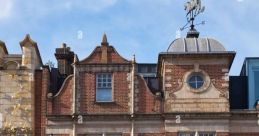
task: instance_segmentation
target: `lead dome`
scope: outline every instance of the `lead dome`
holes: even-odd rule
[[[202,52],[206,53],[211,52],[225,52],[226,50],[224,46],[221,43],[214,39],[210,38],[179,38],[175,40],[170,44],[170,45],[167,51],[167,52],[182,53],[197,53]]]

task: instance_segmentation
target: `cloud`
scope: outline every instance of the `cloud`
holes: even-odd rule
[[[10,17],[12,11],[13,5],[13,1],[11,0],[0,0],[0,10],[1,8],[0,16],[0,20]]]

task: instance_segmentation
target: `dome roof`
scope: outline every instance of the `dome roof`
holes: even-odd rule
[[[225,52],[226,50],[223,45],[216,40],[215,39],[207,38],[179,38],[175,40],[170,44],[170,45],[167,51],[167,52],[182,53],[189,53],[206,52]]]

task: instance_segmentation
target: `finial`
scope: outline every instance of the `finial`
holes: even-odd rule
[[[25,37],[29,39],[30,39],[30,35],[28,34],[27,33]]]
[[[62,43],[62,46],[60,47],[65,48],[67,47],[66,43]]]
[[[136,62],[135,55],[134,53],[132,63],[135,64]]]
[[[23,41],[20,42],[20,45],[23,46],[24,46],[26,42],[28,42],[32,44],[32,45],[36,45],[37,43],[32,40],[29,34],[26,34],[26,35]]]
[[[74,54],[74,61],[73,59],[74,63],[77,63],[79,61],[77,56],[78,55]]]
[[[105,46],[109,45],[107,38],[106,33],[103,34],[103,38],[101,44],[101,45]]]
[[[184,27],[180,28],[181,31],[187,28],[190,28],[189,32],[187,34],[187,38],[197,38],[199,37],[199,33],[200,32],[196,31],[195,26],[199,25],[203,24],[201,25],[205,24],[205,21],[202,21],[202,23],[196,24],[194,24],[194,21],[197,16],[201,13],[204,12],[205,8],[205,6],[202,6],[201,1],[202,0],[191,0],[187,2],[184,6],[187,13],[186,15],[187,19],[187,23]],[[188,26],[189,25],[191,26]]]

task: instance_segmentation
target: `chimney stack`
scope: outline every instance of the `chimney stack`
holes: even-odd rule
[[[65,77],[71,74],[73,74],[73,68],[71,64],[73,63],[74,57],[74,52],[72,51],[70,51],[70,47],[67,47],[67,46],[64,42],[61,47],[62,48],[56,48],[56,51],[55,56],[57,60],[58,64],[58,69],[60,73],[63,77]]]

